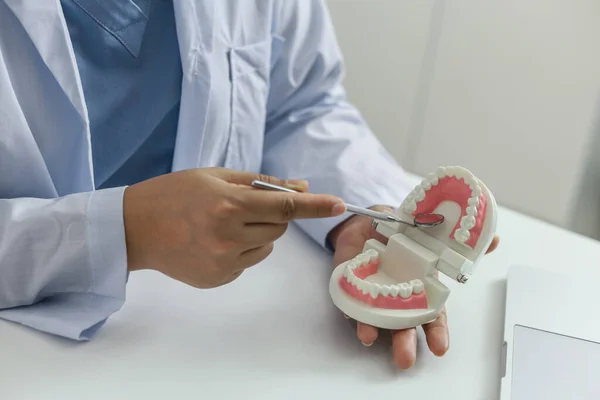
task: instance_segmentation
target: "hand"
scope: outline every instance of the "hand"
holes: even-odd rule
[[[335,249],[334,258],[334,267],[354,257],[362,251],[366,241],[371,238],[375,238],[383,243],[387,243],[387,238],[377,232],[371,225],[372,220],[368,218],[359,216],[353,216],[334,229],[329,235],[329,239]],[[413,365],[416,359],[417,336],[415,327],[403,330],[392,331],[393,360],[400,369],[408,369]],[[447,352],[449,345],[449,338],[446,309],[444,309],[441,315],[434,321],[423,326],[428,346],[431,352],[437,356],[442,356]],[[377,338],[379,333],[378,328],[365,324],[357,322],[357,336],[365,346],[370,346]],[[496,249],[499,243],[499,237],[495,236],[486,253],[489,253]],[[371,208],[377,211],[394,212],[390,207],[378,206]]]
[[[304,218],[325,218],[339,215],[346,211],[341,199],[333,196],[304,193],[289,193],[261,190],[251,187],[252,180],[258,179],[302,192],[307,190],[307,181],[285,181],[271,177],[219,168],[206,168],[182,171],[160,176],[129,187],[124,192],[124,213],[128,266],[129,270],[152,269],[197,288],[209,288],[219,286],[233,281],[246,269],[265,259],[272,251],[275,240],[284,234],[290,220]]]

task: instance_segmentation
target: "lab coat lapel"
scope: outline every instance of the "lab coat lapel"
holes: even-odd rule
[[[174,4],[178,38],[183,69],[182,97],[181,101],[178,132],[173,164],[173,171],[201,167],[201,156],[203,139],[205,135],[205,129],[209,96],[211,88],[211,74],[209,56],[213,49],[214,23],[216,0],[199,0],[195,1],[183,0],[174,0]]]
[[[3,0],[17,17],[30,37],[45,63],[70,101],[80,114],[84,121],[88,120],[83,94],[78,71],[65,20],[59,0]]]
[[[82,149],[88,152],[82,157],[74,157],[72,165],[65,164],[64,168],[53,172],[62,176],[69,168],[78,170],[77,178],[68,185],[62,187],[62,192],[94,190],[94,177],[91,152],[90,126],[78,69],[66,22],[62,10],[60,0],[0,0],[5,2],[20,22],[50,72],[57,82],[57,91],[64,93],[81,118],[81,124],[71,124],[77,129],[61,131],[52,139],[59,143],[63,143],[66,148],[78,142]],[[65,116],[52,116],[58,120]],[[48,94],[48,101],[50,101],[52,94]],[[72,135],[78,136],[77,140]],[[50,125],[53,121],[47,121]]]

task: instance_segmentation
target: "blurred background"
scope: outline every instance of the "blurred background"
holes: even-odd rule
[[[469,169],[489,186],[501,205],[596,239],[600,238],[600,60],[600,0],[515,0],[499,1],[463,0],[327,0],[347,65],[346,85],[351,101],[357,105],[376,134],[402,166],[408,171],[422,175],[433,171],[440,165],[460,165]]]

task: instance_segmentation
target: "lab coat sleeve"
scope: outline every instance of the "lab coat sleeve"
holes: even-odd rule
[[[18,198],[0,200],[0,318],[16,322],[44,332],[77,340],[90,340],[101,327],[110,315],[120,309],[125,299],[125,288],[127,277],[126,254],[122,204],[124,188],[115,188],[87,193],[79,193],[55,199]]]
[[[342,83],[344,72],[342,56],[338,46],[328,11],[323,0],[279,0],[274,15],[274,31],[273,62],[270,79],[270,88],[263,160],[263,173],[286,178],[302,178],[310,180],[310,192],[335,194],[349,203],[365,207],[384,204],[397,208],[412,188],[404,171],[383,147],[370,130],[358,111],[347,99]],[[345,215],[333,218],[295,221],[300,227],[321,245],[328,247],[327,236],[331,229],[349,216]]]

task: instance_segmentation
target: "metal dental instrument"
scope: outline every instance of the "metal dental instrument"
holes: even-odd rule
[[[388,221],[406,224],[413,227],[421,227],[426,228],[435,226],[441,224],[444,220],[444,216],[440,214],[425,213],[416,215],[412,223],[401,219],[393,215],[368,209],[350,204],[345,204],[347,211],[354,214],[370,217],[377,220]],[[258,180],[252,180],[252,186],[259,189],[279,191],[293,193],[297,193],[297,191]]]

